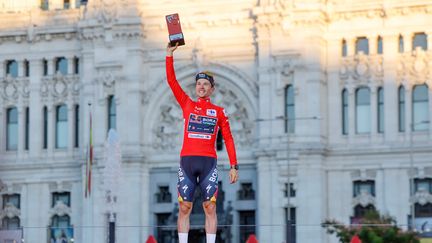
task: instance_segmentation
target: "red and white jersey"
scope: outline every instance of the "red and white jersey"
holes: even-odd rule
[[[211,103],[210,98],[204,99],[199,97],[197,101],[194,101],[186,94],[177,81],[174,70],[173,57],[166,56],[166,67],[167,81],[176,99],[183,111],[184,125],[184,133],[183,144],[180,156],[207,156],[217,158],[215,143],[219,129],[221,129],[222,134],[228,154],[231,166],[237,164],[236,152],[233,138],[230,129],[229,121],[224,109]]]

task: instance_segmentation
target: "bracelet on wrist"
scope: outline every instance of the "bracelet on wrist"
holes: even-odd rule
[[[231,164],[230,169],[233,169],[238,170],[239,168],[240,167],[236,164],[237,165],[232,165]]]

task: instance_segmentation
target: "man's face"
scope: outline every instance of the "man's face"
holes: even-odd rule
[[[199,79],[196,81],[196,85],[195,90],[198,97],[202,98],[206,98],[210,97],[214,90],[214,86],[213,88],[209,80],[205,79]]]

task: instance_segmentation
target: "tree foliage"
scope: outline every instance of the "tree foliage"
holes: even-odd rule
[[[358,235],[363,243],[419,243],[420,241],[414,232],[408,231],[404,231],[397,227],[396,220],[389,216],[382,216],[377,212],[372,210],[367,212],[358,225],[354,225],[346,226],[334,220],[326,220],[321,226],[326,229],[327,233],[332,234],[336,234],[336,237],[343,243],[349,243],[354,235]]]

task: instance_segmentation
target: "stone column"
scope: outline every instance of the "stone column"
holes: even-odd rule
[[[377,100],[378,102],[377,95],[377,87],[374,85],[369,85],[371,97],[370,98],[371,105],[370,106],[371,117],[370,115],[371,121],[370,119],[371,124],[370,128],[372,129],[370,131],[371,137],[376,137],[378,133],[378,129],[377,122],[378,124],[377,113]]]
[[[413,33],[411,32],[406,32],[408,33],[403,33],[404,47],[404,52],[412,52],[413,42]]]
[[[347,56],[352,56],[356,54],[356,38],[354,37],[350,38],[347,38]]]
[[[432,109],[432,88],[430,85],[428,88],[428,94],[429,100],[428,98],[429,105],[428,103],[429,107],[429,136],[432,140],[432,111],[431,113]],[[432,36],[430,36],[429,39],[432,39]],[[428,47],[429,49],[429,46]]]
[[[19,158],[22,158],[23,156],[24,147],[25,127],[25,108],[22,104],[18,104],[17,106],[18,116],[18,128],[17,153]]]
[[[48,129],[48,149],[47,147],[49,157],[52,157],[56,144],[56,136],[55,132],[56,120],[56,108],[53,104],[49,104],[48,106],[47,104],[48,116],[48,125],[47,123]]]
[[[368,37],[369,47],[369,55],[376,55],[377,53],[377,38],[379,37],[375,36],[368,36],[367,39]]]
[[[30,81],[30,92],[29,103],[31,104],[30,111],[30,118],[29,131],[38,131],[29,133],[29,143],[30,157],[37,157],[40,153],[43,146],[43,119],[44,121],[43,112],[43,108],[41,103],[40,88],[41,83],[40,81],[43,74],[43,69],[42,60],[38,59],[32,59],[28,62],[31,65],[29,81]]]
[[[18,77],[23,77],[24,75],[24,60],[17,60],[18,68]]]
[[[68,155],[71,156],[73,155],[74,143],[74,105],[72,101],[68,101],[67,105],[68,115],[68,142],[67,147],[68,151]]]
[[[47,59],[48,71],[47,75],[50,76],[48,75],[53,75],[55,71],[54,61],[51,57],[51,59]]]
[[[413,86],[410,84],[405,87],[405,122],[405,139],[406,141],[410,141],[410,137],[412,132],[412,114],[412,92]]]
[[[74,72],[73,73],[74,69],[73,71],[74,63],[74,57],[72,56],[70,57],[65,57],[67,61],[67,74],[73,74]]]
[[[348,116],[349,120],[348,129],[348,136],[350,143],[352,143],[355,137],[356,133],[356,126],[355,128],[356,122],[356,116],[355,97],[355,88],[350,85],[350,87],[348,87],[349,98],[348,105]]]

